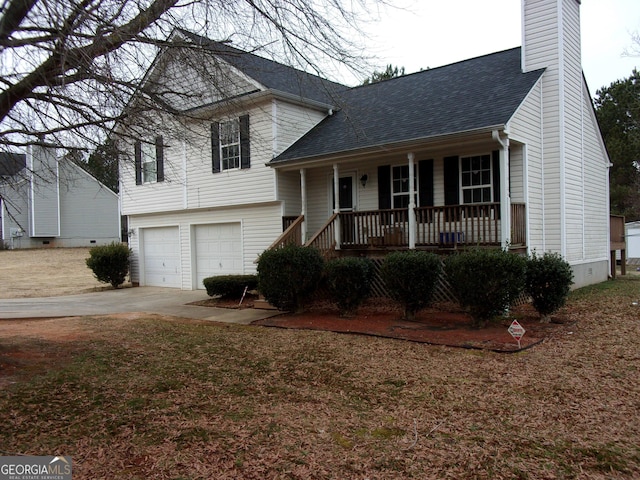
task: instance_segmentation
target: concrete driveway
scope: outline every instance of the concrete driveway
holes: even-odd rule
[[[46,318],[66,316],[101,315],[119,313],[142,312],[239,324],[249,324],[254,321],[276,315],[280,312],[271,310],[249,309],[228,309],[187,305],[191,302],[209,299],[204,290],[186,291],[171,288],[153,287],[134,287],[75,295],[52,297],[9,299],[0,299],[0,319],[33,318]]]

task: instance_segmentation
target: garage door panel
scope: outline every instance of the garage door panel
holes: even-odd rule
[[[241,274],[243,270],[241,235],[240,223],[197,225],[194,232],[195,237],[196,263],[196,288],[203,288],[202,280],[210,276],[236,274]]]
[[[179,241],[179,231],[178,227],[160,227],[158,228],[149,228],[143,229],[144,284],[150,286],[181,287],[180,274]]]

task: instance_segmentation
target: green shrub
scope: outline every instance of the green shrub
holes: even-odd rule
[[[430,304],[438,281],[441,275],[442,263],[437,255],[421,251],[408,251],[404,252],[395,252],[386,256],[381,268],[381,276],[386,286],[387,291],[391,298],[401,304],[403,311],[403,317],[408,320],[413,320],[416,313]]]
[[[280,310],[293,310],[298,312],[302,311],[304,302],[315,290],[321,278],[324,264],[323,258],[315,248],[298,246],[291,244],[279,249],[267,250],[260,255],[257,266],[258,288],[267,301]]]
[[[527,267],[525,287],[525,292],[531,296],[533,306],[541,316],[541,321],[548,321],[548,317],[564,305],[568,296],[573,280],[573,273],[571,267],[559,254],[546,252],[541,256],[537,256],[535,251],[527,261]]]
[[[524,288],[526,261],[524,257],[501,250],[473,249],[448,257],[445,262],[444,269],[447,278],[461,305],[467,309],[472,317],[474,327],[485,326],[489,320],[505,311],[516,298],[521,295]]]
[[[365,299],[369,296],[371,289],[371,283],[373,272],[373,265],[371,261],[365,258],[349,257],[345,257],[332,260],[326,264],[325,271],[325,279],[332,301],[338,305],[342,316],[348,316],[353,315]]]
[[[110,283],[114,288],[118,288],[124,282],[129,270],[129,259],[131,251],[125,244],[114,242],[107,245],[92,247],[89,251],[90,257],[86,259],[87,266],[92,270],[95,277],[101,282],[106,283]]]
[[[218,295],[224,298],[240,298],[244,293],[246,288],[249,290],[253,290],[257,288],[257,275],[226,275],[224,276],[216,276],[203,279],[203,283],[209,296],[214,296]]]

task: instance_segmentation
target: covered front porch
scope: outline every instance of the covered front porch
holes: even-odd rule
[[[409,249],[449,250],[477,246],[526,250],[528,241],[524,162],[524,148],[495,131],[459,138],[453,146],[450,139],[411,151],[392,151],[372,158],[371,154],[340,161],[324,161],[280,171],[281,197],[289,199],[285,207],[300,206],[299,214],[283,217],[283,234],[273,246],[293,242],[317,247],[327,255],[347,254],[372,255],[390,250]],[[295,181],[299,197],[290,191]]]
[[[306,241],[302,243],[302,227],[304,223],[304,217],[285,217],[282,224],[286,227],[282,237],[278,238],[277,244],[297,243],[315,247],[327,254],[342,252],[342,254],[374,254],[392,250],[406,249],[449,250],[476,246],[502,248],[501,235],[500,204],[488,204],[468,206],[463,205],[440,207],[417,207],[414,212],[415,222],[409,222],[409,209],[397,209],[350,212],[340,212],[330,217],[325,226]],[[526,249],[525,205],[521,203],[511,203],[511,236],[510,249]]]

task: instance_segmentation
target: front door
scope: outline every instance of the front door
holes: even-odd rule
[[[355,204],[354,195],[355,192],[354,187],[354,176],[339,177],[338,187],[339,189],[339,212],[350,212],[354,211],[354,202]]]
[[[353,212],[355,209],[355,190],[354,185],[355,179],[355,175],[339,176],[338,184],[339,192],[338,196],[339,210],[342,213]],[[347,244],[354,244],[356,237],[354,216],[349,215],[341,215],[341,229],[342,243]]]

